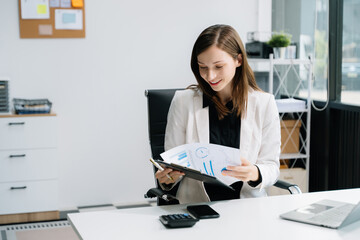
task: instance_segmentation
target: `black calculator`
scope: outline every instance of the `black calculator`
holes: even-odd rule
[[[163,215],[159,217],[159,219],[166,227],[171,228],[175,228],[192,227],[199,220],[186,213],[182,213],[184,214],[175,214]]]

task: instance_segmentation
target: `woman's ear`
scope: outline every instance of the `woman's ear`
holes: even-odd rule
[[[240,67],[242,64],[242,54],[238,54],[237,59],[237,67]]]

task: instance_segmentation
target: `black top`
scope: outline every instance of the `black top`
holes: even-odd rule
[[[209,135],[210,137],[209,142],[215,144],[236,148],[240,148],[240,136],[241,120],[240,116],[237,116],[235,112],[232,111],[233,107],[232,101],[228,102],[226,106],[231,112],[227,115],[221,120],[219,120],[215,106],[215,105],[204,93],[203,98],[203,108],[209,107]],[[243,181],[239,181],[230,185],[236,190],[233,191],[220,187],[204,183],[205,189],[211,201],[221,200],[236,199],[240,198],[240,192],[243,185]],[[259,171],[259,180],[255,182],[252,181],[248,182],[250,186],[255,187],[262,182],[262,177]]]

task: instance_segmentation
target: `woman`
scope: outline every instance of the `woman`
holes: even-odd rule
[[[165,138],[165,151],[182,144],[199,142],[219,144],[240,149],[241,165],[237,166],[227,166],[227,171],[222,171],[223,175],[231,176],[240,180],[232,185],[236,192],[211,186],[195,180],[183,177],[183,173],[169,169],[158,171],[155,175],[161,185],[165,190],[170,189],[179,183],[177,197],[181,203],[198,202],[250,197],[266,196],[265,188],[274,184],[279,176],[280,135],[280,125],[278,112],[273,95],[261,91],[257,85],[252,71],[247,61],[246,53],[242,42],[236,31],[228,25],[214,25],[204,30],[194,44],[191,60],[191,67],[197,81],[198,85],[183,91],[176,91],[169,110]],[[172,177],[168,179],[167,174]]]

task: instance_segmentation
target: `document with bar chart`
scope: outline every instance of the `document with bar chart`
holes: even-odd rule
[[[241,165],[240,154],[239,149],[224,146],[215,144],[194,143],[192,144],[187,144],[176,147],[169,150],[161,154],[160,154],[164,161],[168,163],[172,163],[176,164],[197,170],[205,174],[216,177],[219,180],[229,185],[239,180],[232,177],[222,175],[221,171],[226,169],[227,166],[232,166]]]

